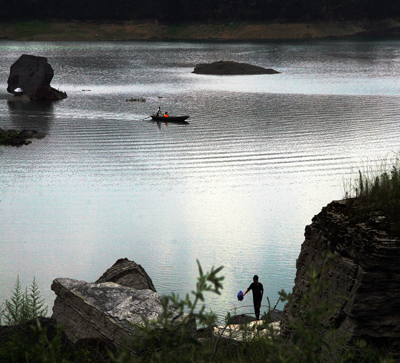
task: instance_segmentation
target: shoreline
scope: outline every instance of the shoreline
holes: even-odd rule
[[[159,40],[203,41],[205,40],[236,41],[289,40],[358,37],[379,37],[400,36],[400,21],[394,20],[388,20],[377,23],[363,22],[328,22],[288,23],[280,22],[258,23],[194,23],[173,25],[160,23],[156,21],[144,21],[108,22],[89,22],[73,21],[63,22],[59,21],[43,22],[36,21],[26,22],[4,23],[0,24],[0,40],[25,41],[98,41]]]

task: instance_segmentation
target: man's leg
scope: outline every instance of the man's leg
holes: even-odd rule
[[[259,320],[260,313],[261,301],[254,301],[254,307],[256,319]]]

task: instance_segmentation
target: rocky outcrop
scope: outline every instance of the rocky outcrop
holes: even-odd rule
[[[38,99],[51,100],[59,100],[67,97],[67,95],[63,92],[56,90],[50,86],[51,81],[54,75],[54,72],[51,66],[47,61],[48,58],[23,54],[10,68],[10,74],[8,80],[8,85],[7,90],[8,92],[18,96],[22,94],[27,96],[31,99],[38,100]]]
[[[300,302],[309,287],[307,275],[308,266],[313,265],[320,270],[324,266],[326,253],[331,252],[335,257],[331,266],[318,278],[328,284],[317,297],[321,303],[330,302],[336,306],[325,324],[335,327],[345,338],[348,343],[360,338],[380,348],[384,346],[391,352],[399,352],[400,344],[400,239],[386,232],[385,217],[375,213],[369,213],[360,216],[360,209],[354,201],[337,201],[329,204],[312,220],[312,224],[306,227],[305,238],[296,265],[297,269],[292,301],[285,306],[281,326],[281,334],[289,338],[294,334],[290,324],[299,318],[299,309],[305,309]],[[343,299],[342,295],[349,299]]]
[[[130,287],[134,288],[138,290],[149,289],[156,292],[156,288],[155,288],[151,279],[142,266],[137,264],[133,261],[131,261],[126,258],[120,259],[99,278],[95,283],[112,282],[117,283],[123,286]]]
[[[265,69],[265,68],[245,63],[239,63],[231,61],[221,61],[208,64],[197,64],[194,69],[192,73],[213,75],[246,75],[269,74],[276,74],[281,72],[276,71],[272,69]]]

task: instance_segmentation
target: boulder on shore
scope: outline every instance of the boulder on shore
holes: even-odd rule
[[[67,97],[66,93],[58,91],[50,86],[51,81],[55,73],[45,57],[23,54],[10,68],[10,72],[8,82],[7,92],[11,93],[18,96],[22,94],[27,96],[31,99],[39,100],[60,100]]]
[[[261,67],[245,63],[239,63],[231,61],[219,61],[214,63],[206,64],[197,64],[192,73],[214,75],[248,75],[271,74],[277,74],[281,72],[279,72],[272,69],[268,69]]]
[[[124,286],[118,283],[112,282],[90,283],[67,278],[58,278],[53,281],[51,288],[57,296],[54,303],[52,318],[56,320],[58,324],[64,324],[66,333],[69,339],[75,343],[80,340],[100,339],[108,342],[117,349],[121,348],[132,338],[139,326],[143,324],[145,320],[154,322],[163,312],[162,300],[160,295],[151,289],[140,289]],[[175,307],[169,307],[169,315],[173,325],[188,324],[191,331],[195,332],[196,326],[195,321],[188,321],[187,314],[182,314]],[[132,262],[130,266],[137,265],[132,261],[121,259],[100,278],[101,280],[109,275],[118,276],[112,272],[119,269],[124,270],[121,266],[129,266],[128,262]]]

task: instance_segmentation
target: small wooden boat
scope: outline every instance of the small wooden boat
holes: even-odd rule
[[[167,122],[174,122],[189,123],[186,121],[189,117],[188,115],[180,116],[173,116],[165,117],[162,115],[151,115],[152,120],[156,121]]]

